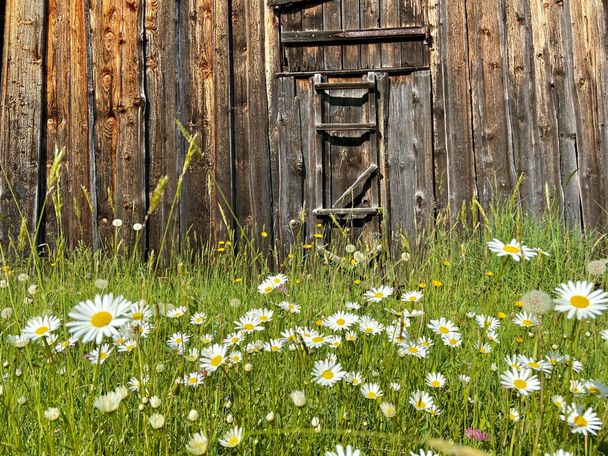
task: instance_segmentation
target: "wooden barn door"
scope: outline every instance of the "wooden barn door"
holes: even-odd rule
[[[274,91],[278,96],[272,129],[278,165],[277,238],[280,242],[293,242],[303,220],[305,238],[312,239],[322,233],[324,240],[329,240],[337,229],[347,229],[350,240],[363,239],[367,241],[391,237],[395,246],[412,242],[433,217],[432,125],[428,22],[425,16],[426,0],[267,0],[276,10],[278,27],[277,40],[280,57],[277,67]]]

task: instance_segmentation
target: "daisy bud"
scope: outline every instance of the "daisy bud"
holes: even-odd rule
[[[161,406],[161,402],[160,398],[156,396],[152,396],[150,399],[150,406],[155,409]]]
[[[311,425],[312,427],[316,427],[319,426],[319,418],[315,416],[316,417],[313,417],[311,421]]]
[[[199,418],[199,414],[197,410],[193,409],[191,409],[187,417],[188,420],[193,422],[198,420]]]
[[[244,368],[245,372],[251,372],[253,368],[252,364],[248,363],[244,365]]]
[[[11,317],[13,314],[13,309],[10,307],[9,307],[2,309],[2,311],[0,313],[0,317],[5,320],[11,318]]]
[[[16,377],[20,377],[22,374],[22,370],[20,369],[16,369],[15,371],[15,375]]]
[[[270,422],[274,421],[274,419],[275,417],[273,412],[271,410],[266,416],[266,421]]]
[[[29,278],[28,274],[24,273],[22,273],[18,275],[17,278],[18,281],[23,282],[27,281]]]
[[[588,330],[585,334],[586,337],[590,337],[591,335],[591,334]]]
[[[145,396],[143,396],[141,400],[142,404],[147,404],[149,402],[149,398]]]
[[[233,414],[229,414],[226,418],[226,422],[229,424],[231,424],[234,420],[233,416],[231,415]]]
[[[94,285],[95,283],[95,287],[99,289],[103,289],[107,288],[108,284],[108,281],[105,279],[103,279],[99,278],[101,279],[96,279]]]
[[[27,398],[24,396],[19,396],[21,397],[17,398],[17,402],[19,405],[23,405],[27,402]]]
[[[145,409],[145,405],[144,404],[140,404],[139,403],[138,408],[139,411],[143,411]]]
[[[28,293],[31,295],[35,294],[37,290],[37,285],[33,284],[28,287]]]
[[[158,363],[155,369],[157,373],[161,373],[165,371],[165,365],[161,363]]]
[[[225,401],[224,408],[229,409],[231,408],[232,404],[232,402],[228,400],[226,403]]]
[[[496,363],[492,363],[491,366],[490,365],[492,371],[495,372],[498,370],[498,365],[497,367]]]
[[[163,427],[165,423],[165,419],[163,415],[159,414],[154,414],[149,417],[149,422],[153,429],[159,429]]]
[[[553,344],[552,347],[553,350],[557,350],[558,349],[558,345],[557,344]]]
[[[4,279],[1,279],[0,282],[0,288],[4,288],[8,287],[8,281]]]
[[[299,407],[303,407],[306,403],[306,397],[304,391],[294,390],[290,395],[291,398],[295,406]]]
[[[44,416],[45,418],[50,421],[54,421],[59,417],[60,413],[59,409],[51,407],[46,410],[45,409]]]

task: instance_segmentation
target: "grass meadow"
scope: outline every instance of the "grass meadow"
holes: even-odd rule
[[[195,256],[172,254],[170,264],[159,266],[124,248],[121,239],[129,226],[116,226],[114,247],[104,250],[53,251],[45,257],[18,254],[16,248],[3,246],[0,279],[0,454],[29,455],[180,455],[184,454],[299,455],[584,455],[607,454],[608,326],[606,310],[606,238],[598,233],[580,234],[566,230],[553,213],[535,219],[522,214],[514,204],[493,207],[486,215],[476,204],[455,230],[441,225],[426,235],[416,251],[405,245],[391,257],[384,245],[349,244],[347,230],[322,248],[297,242],[282,259],[255,251],[252,243],[227,239]]]

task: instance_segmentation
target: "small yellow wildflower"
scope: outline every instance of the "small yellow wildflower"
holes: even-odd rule
[[[238,277],[236,279],[235,277],[235,282],[238,283],[242,282],[242,278]]]
[[[269,235],[268,234],[266,231],[262,231],[261,234],[262,237],[265,238]]]
[[[312,236],[315,238],[322,238],[323,236],[324,235],[320,233],[316,233]]]
[[[488,271],[484,274],[488,277],[493,277],[494,273],[492,271]]]
[[[304,244],[303,247],[305,249],[310,249],[312,248],[312,244]]]
[[[523,307],[523,302],[518,300],[519,301],[515,301],[515,303],[514,303],[516,307],[521,308]]]
[[[439,287],[443,285],[443,283],[441,281],[437,280],[432,280],[432,282],[431,282],[434,287]]]
[[[315,325],[318,327],[322,326],[323,325],[323,321],[319,319],[315,321]]]
[[[356,285],[360,285],[361,284],[361,280],[357,279],[356,279],[352,282]]]
[[[224,252],[225,250],[225,248],[224,247],[220,247],[215,250],[218,252]]]
[[[524,341],[522,337],[516,337],[515,341],[519,344],[522,344],[523,342]]]
[[[506,314],[506,313],[501,311],[497,313],[497,317],[502,320],[503,319],[505,319],[507,315]]]
[[[423,289],[427,286],[426,285],[424,282],[420,282],[418,285],[419,288]]]
[[[451,266],[451,262],[447,259],[444,259],[443,261],[443,265],[447,267]]]

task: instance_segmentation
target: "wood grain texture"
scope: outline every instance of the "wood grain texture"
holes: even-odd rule
[[[24,2],[17,0],[9,0],[5,6],[6,10],[2,67],[2,76],[0,124],[0,241],[4,247],[9,246],[9,239],[17,240],[23,218],[30,233],[34,235],[39,215],[40,198],[39,175],[45,171],[39,168],[39,160],[44,153],[43,122],[44,68],[44,46],[46,29],[45,2],[41,0]]]
[[[214,89],[213,78],[213,14],[211,0],[189,0],[181,3],[179,15],[183,24],[181,28],[180,47],[183,51],[181,58],[180,77],[182,84],[179,98],[181,106],[177,116],[192,134],[197,135],[197,146],[201,149],[202,156],[193,159],[184,177],[183,191],[180,203],[180,236],[192,249],[197,250],[207,241],[212,240],[219,220],[211,215],[217,203],[217,192],[213,182],[218,159],[210,132],[212,128],[214,103],[213,96]],[[183,140],[181,152],[183,158],[187,151],[187,145]],[[179,163],[179,173],[183,167],[183,159]]]
[[[504,95],[505,91],[504,65],[506,60],[503,37],[501,33],[502,0],[492,0],[482,4],[478,2],[467,2],[468,46],[469,50],[471,97],[476,173],[480,201],[486,208],[492,198],[505,200],[509,196],[517,178],[514,174],[510,141],[507,125],[507,103]]]
[[[380,5],[378,0],[360,0],[360,12],[361,28],[366,29],[380,28]],[[372,69],[381,68],[381,45],[378,43],[361,45],[361,68]]]
[[[433,139],[431,125],[427,120],[431,115],[431,76],[429,71],[407,76],[394,76],[389,79],[388,110],[386,122],[387,159],[387,176],[390,199],[389,209],[391,242],[396,251],[400,251],[401,236],[408,238],[410,245],[416,245],[417,237],[430,227],[433,216],[433,166],[432,147]]]
[[[599,0],[586,2],[565,1],[564,5],[569,5],[572,28],[572,38],[575,118],[577,131],[576,142],[578,154],[578,174],[581,193],[581,202],[583,222],[586,227],[597,228],[606,224],[607,214],[605,207],[606,196],[605,189],[605,172],[598,172],[604,167],[599,120],[601,105],[606,103],[605,98],[606,94],[600,95],[596,71],[598,67],[605,66],[606,44],[603,40],[606,32],[598,28],[593,16],[601,11]],[[599,53],[595,47],[603,49]]]
[[[380,28],[392,27],[396,27],[400,25],[400,6],[398,0],[380,0]],[[381,45],[382,59],[382,67],[385,68],[396,67],[400,66],[401,58],[401,43],[384,43]]]
[[[146,40],[145,71],[148,106],[148,116],[146,128],[149,163],[149,187],[154,190],[162,176],[168,176],[169,180],[163,197],[158,207],[148,220],[148,248],[158,253],[161,244],[165,226],[169,223],[171,236],[164,247],[164,255],[170,255],[174,248],[179,248],[179,233],[176,228],[180,213],[177,207],[171,222],[168,220],[172,199],[176,191],[179,169],[178,153],[183,155],[183,147],[177,147],[181,143],[175,122],[177,118],[178,100],[178,60],[181,56],[176,52],[177,36],[178,11],[174,3],[154,0],[147,0],[145,4],[145,28]]]
[[[301,30],[308,31],[323,30],[323,4],[316,4],[302,9],[302,15]],[[315,70],[323,68],[324,52],[324,48],[321,46],[313,46],[305,46],[302,51],[302,70],[305,71]]]
[[[323,30],[342,30],[341,11],[341,0],[330,0],[330,1],[323,3]],[[335,46],[328,46],[324,48],[324,69],[333,70],[339,70],[343,68],[342,63],[342,46],[337,45]]]
[[[68,248],[73,248],[81,242],[88,246],[93,244],[93,217],[87,194],[91,195],[91,188],[89,151],[89,123],[83,120],[88,118],[88,86],[86,12],[84,0],[79,0],[67,3],[53,0],[49,2],[48,18],[47,65],[46,89],[47,97],[47,115],[46,164],[48,176],[55,154],[55,150],[66,149],[61,178],[54,190],[61,193],[62,205],[60,217],[61,227],[56,217],[56,209],[51,200],[47,201],[46,216],[46,243],[54,244],[60,227]]]

